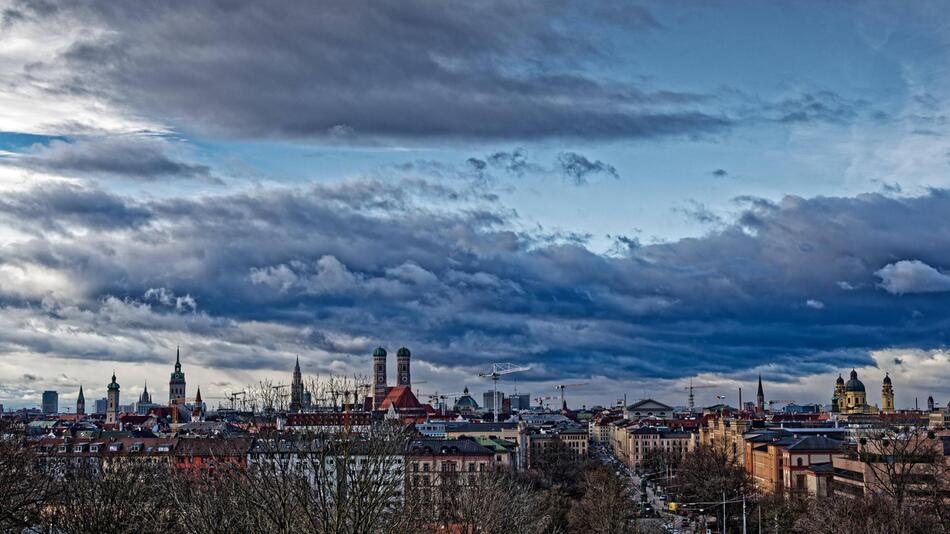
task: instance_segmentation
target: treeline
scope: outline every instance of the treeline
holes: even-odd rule
[[[211,469],[192,470],[173,467],[169,462],[115,458],[101,465],[51,460],[38,453],[25,438],[0,439],[0,532],[71,534],[108,532],[212,534],[219,533],[403,533],[448,532],[516,534],[585,532],[622,534],[642,531],[633,516],[634,502],[625,484],[614,472],[598,464],[577,460],[568,448],[554,443],[536,458],[537,468],[518,474],[505,471],[444,474],[429,487],[407,485],[404,450],[407,437],[396,431],[375,433],[370,439],[297,439],[289,441],[280,436],[260,436],[246,463],[222,461]]]

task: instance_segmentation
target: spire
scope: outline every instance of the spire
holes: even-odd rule
[[[202,402],[200,390],[200,386],[198,386],[196,394],[195,401],[196,404],[200,404]]]
[[[299,361],[299,355],[297,355],[296,360],[295,367],[295,371],[299,372],[300,368]]]
[[[84,401],[84,399],[83,388],[81,384],[80,387],[78,395],[78,400],[80,401]]]
[[[761,376],[762,375],[759,375],[758,380],[758,385],[757,396],[764,396],[763,387]]]
[[[176,348],[176,364],[180,364],[180,345],[177,345]]]
[[[148,391],[147,388],[147,380],[145,380],[144,389],[144,393],[148,394],[147,393]]]

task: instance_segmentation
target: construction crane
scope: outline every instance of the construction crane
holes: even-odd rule
[[[567,388],[580,387],[588,384],[585,381],[584,383],[562,384],[555,386],[555,390],[556,389],[560,391],[561,408],[562,411],[567,411],[566,401],[565,394],[564,390]]]
[[[690,412],[693,412],[695,405],[694,389],[711,388],[718,387],[715,385],[693,385],[691,378],[689,385],[684,388],[689,391],[688,398],[688,407]]]
[[[493,385],[493,411],[494,421],[498,423],[499,409],[500,402],[497,402],[497,383],[501,376],[507,375],[513,373],[527,371],[531,368],[528,366],[521,366],[510,363],[493,363],[490,371],[485,373],[481,373],[477,376],[491,378]]]

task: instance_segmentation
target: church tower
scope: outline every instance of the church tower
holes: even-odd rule
[[[85,415],[85,402],[83,389],[81,384],[77,399],[76,408],[76,415]]]
[[[291,400],[289,408],[290,412],[299,412],[302,410],[304,397],[304,387],[303,385],[298,356],[293,373],[293,378],[291,388]]]
[[[202,421],[204,414],[204,407],[200,391],[200,385],[197,389],[195,400],[192,411],[192,421]]]
[[[180,354],[180,346],[176,351],[176,360],[173,374],[172,372],[169,384],[169,403],[180,403],[185,401],[186,389],[185,374],[181,371]]]
[[[409,387],[411,386],[410,365],[410,352],[408,348],[403,347],[397,350],[397,370],[398,384],[396,385]]]
[[[839,377],[837,378],[834,393],[832,400],[832,412],[839,413],[843,411],[844,396],[845,392],[844,390],[845,384],[843,377],[839,373]]]
[[[891,380],[886,372],[882,387],[882,411],[885,413],[894,413],[894,394]]]
[[[118,422],[120,385],[116,381],[115,373],[113,373],[111,382],[107,387],[108,391],[107,396],[106,423],[109,424],[114,424]]]
[[[762,413],[765,411],[765,399],[761,375],[759,375],[758,384],[758,388],[756,398],[756,406],[757,412]]]
[[[373,404],[373,408],[378,409],[388,392],[386,372],[386,362],[387,354],[385,348],[379,347],[373,351],[373,374],[374,378],[373,383],[374,387]]]

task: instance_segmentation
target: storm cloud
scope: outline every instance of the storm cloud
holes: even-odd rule
[[[613,376],[666,378],[753,368],[767,361],[793,375],[822,372],[840,364],[868,364],[867,350],[914,344],[919,347],[943,345],[949,317],[938,294],[911,292],[908,286],[876,286],[878,279],[893,280],[893,257],[927,258],[927,265],[950,266],[950,236],[938,214],[950,209],[950,194],[938,190],[921,197],[898,199],[872,194],[854,198],[785,198],[778,203],[749,204],[739,216],[701,238],[627,248],[622,254],[599,255],[577,241],[550,242],[517,229],[517,216],[499,204],[444,210],[454,200],[438,192],[438,204],[429,203],[431,188],[366,181],[295,188],[276,188],[195,198],[133,200],[87,187],[31,190],[0,204],[0,214],[21,227],[70,227],[70,233],[43,235],[6,247],[0,255],[0,279],[21,272],[46,273],[30,287],[0,294],[7,321],[19,321],[20,328],[0,329],[0,346],[76,358],[149,358],[165,350],[175,336],[191,338],[205,364],[226,368],[267,368],[295,351],[331,359],[361,357],[379,343],[403,342],[434,366],[476,365],[501,359],[535,364],[526,380],[589,375],[594,368]],[[102,212],[112,223],[84,215],[91,198],[112,207]],[[119,346],[108,346],[112,336],[124,337]],[[902,238],[913,230],[921,239]]]
[[[154,181],[162,179],[193,179],[221,183],[212,174],[210,168],[205,165],[190,163],[174,156],[171,143],[160,138],[137,136],[122,137],[80,138],[73,141],[52,140],[46,145],[38,144],[8,160],[4,163],[27,169],[67,176],[77,176],[99,178],[108,177],[147,181]]]
[[[345,142],[354,139],[532,139],[554,137],[605,139],[703,135],[730,127],[731,119],[703,108],[707,96],[639,86],[626,78],[609,79],[595,73],[610,54],[610,44],[593,31],[574,31],[578,23],[622,28],[634,32],[653,32],[658,26],[649,13],[635,6],[606,4],[593,9],[583,2],[555,1],[544,6],[498,1],[441,5],[420,1],[399,2],[339,1],[311,4],[287,1],[266,2],[190,3],[162,1],[131,5],[91,0],[72,4],[55,5],[20,2],[5,15],[6,25],[35,24],[48,31],[66,24],[93,27],[54,58],[29,64],[28,78],[58,93],[92,96],[156,120],[218,136],[242,137],[320,138]]]

